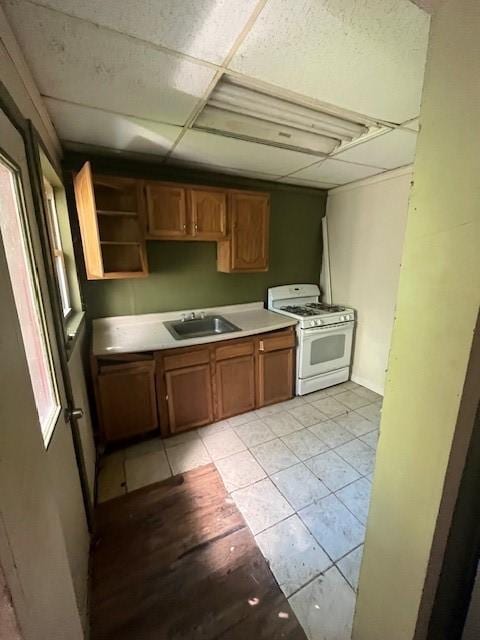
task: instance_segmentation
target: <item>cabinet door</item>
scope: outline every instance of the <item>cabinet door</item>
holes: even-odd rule
[[[152,182],[145,185],[147,209],[148,236],[163,239],[181,238],[187,236],[187,221],[186,198],[186,191],[184,187],[171,185],[158,184]]]
[[[87,279],[98,279],[103,277],[103,262],[100,241],[92,175],[90,163],[86,162],[78,173],[74,177],[74,186],[75,196],[83,249]]]
[[[195,189],[189,190],[190,198],[190,205],[192,220],[192,231],[193,237],[202,240],[213,240],[224,239],[226,236],[227,197],[226,192]]]
[[[98,402],[101,415],[101,423],[104,437],[107,442],[123,439],[153,430],[158,427],[154,373],[155,369],[155,362],[144,362],[108,366],[100,370],[97,380]]]
[[[258,392],[259,406],[267,405],[289,399],[293,396],[294,372],[294,350],[290,348],[281,350],[268,352],[260,352],[258,358]]]
[[[269,194],[261,194],[234,192],[231,195],[231,221],[232,227],[231,250],[231,271],[268,271],[268,258],[269,236],[268,230],[269,222]]]
[[[217,418],[222,419],[249,411],[254,409],[255,405],[255,390],[254,359],[253,355],[249,355],[220,361],[216,363]]]
[[[170,432],[174,433],[213,422],[213,405],[212,396],[211,373],[209,363],[170,371],[165,373]]]

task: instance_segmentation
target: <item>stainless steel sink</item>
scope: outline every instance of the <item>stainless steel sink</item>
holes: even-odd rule
[[[164,325],[176,340],[181,340],[212,335],[217,335],[231,332],[240,331],[238,327],[219,315],[208,315],[203,317],[191,319],[168,321],[164,322]]]

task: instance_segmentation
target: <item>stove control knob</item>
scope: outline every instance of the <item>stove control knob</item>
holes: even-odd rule
[[[345,321],[345,316],[340,316],[340,321]]]
[[[322,320],[318,320],[317,322],[317,326],[318,324],[319,326],[323,324],[323,321]]]
[[[313,326],[311,327],[315,326],[315,321],[311,320],[313,321],[310,321],[310,326]]]
[[[350,315],[346,315],[345,318],[347,321],[351,320],[351,319]]]

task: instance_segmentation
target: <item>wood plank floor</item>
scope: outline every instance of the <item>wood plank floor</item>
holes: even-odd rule
[[[208,465],[100,505],[97,510],[96,542],[93,553],[93,571],[91,608],[92,640],[272,640],[307,640],[305,635],[287,601],[277,584],[241,515],[227,494],[214,465]]]

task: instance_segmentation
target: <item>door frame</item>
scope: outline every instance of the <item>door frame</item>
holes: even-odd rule
[[[60,372],[66,396],[67,408],[71,411],[75,407],[71,382],[68,367],[68,359],[62,315],[61,299],[56,279],[49,236],[46,223],[47,219],[43,194],[43,184],[40,160],[40,147],[54,168],[59,169],[57,163],[53,161],[43,144],[39,135],[31,121],[25,119],[7,90],[4,84],[0,81],[0,108],[21,136],[24,143],[34,211],[34,220],[37,225],[46,275],[47,291],[51,308],[55,339],[59,356]],[[67,417],[70,427],[74,449],[88,529],[91,533],[93,529],[93,506],[90,501],[89,494],[85,459],[83,455],[79,427],[74,417]]]

